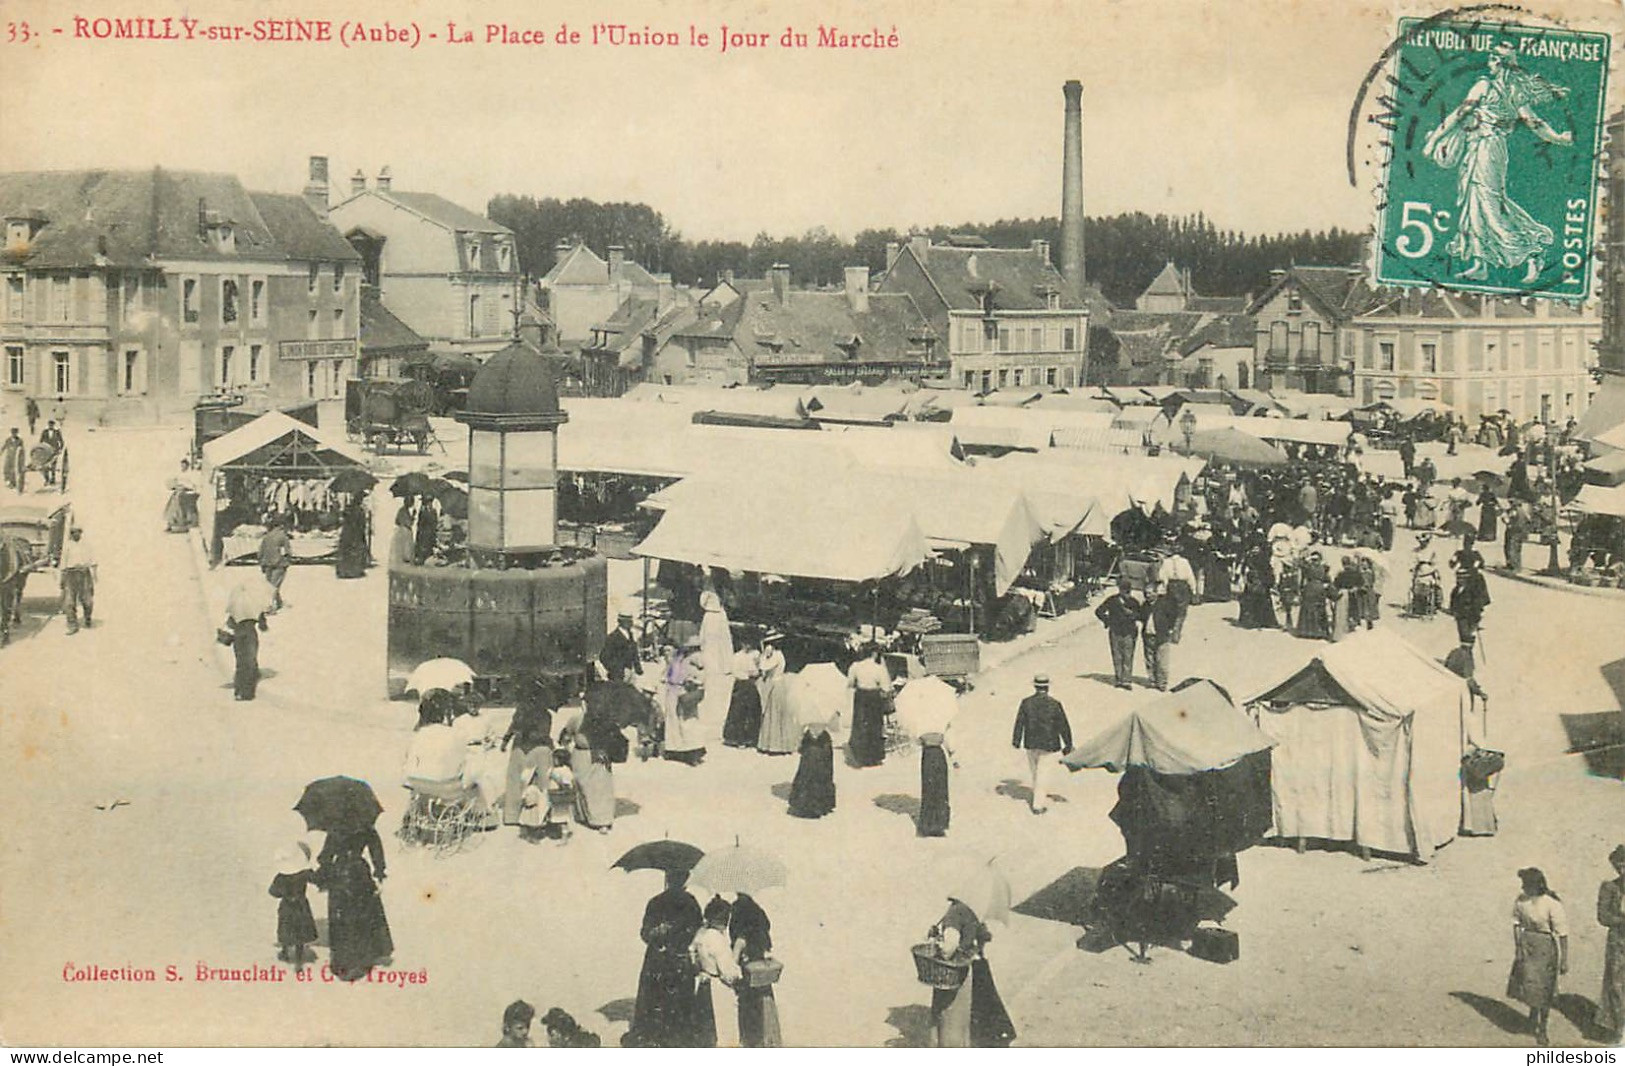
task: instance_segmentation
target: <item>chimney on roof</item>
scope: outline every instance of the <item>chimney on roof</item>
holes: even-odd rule
[[[928,251],[932,246],[932,242],[929,236],[921,234],[911,236],[908,243],[910,249],[923,266]]]
[[[1045,265],[1049,265],[1050,261],[1050,245],[1048,241],[1044,239],[1033,239],[1031,242],[1031,250]]]
[[[367,179],[363,171],[358,168],[351,177],[350,182],[351,195],[357,195],[365,191],[367,186]]]
[[[313,155],[308,158],[308,179],[303,191],[303,197],[320,218],[327,220],[329,211],[329,183],[328,160],[326,156]]]
[[[608,268],[609,276],[612,281],[617,280],[625,261],[625,247],[621,245],[611,245],[608,249]]]
[[[869,309],[869,291],[868,278],[869,272],[867,266],[849,266],[844,269],[845,293],[850,311],[855,314],[866,314]]]
[[[885,249],[885,269],[889,272],[901,252],[901,248],[899,242],[894,241],[886,242]]]
[[[380,171],[376,180],[376,186],[379,191],[388,193],[391,189],[392,185],[392,175],[391,168],[386,164]]]
[[[790,288],[790,269],[787,263],[775,263],[768,272],[775,298],[781,307],[788,305]]]
[[[1061,273],[1074,288],[1081,293],[1085,281],[1084,213],[1082,164],[1083,160],[1081,102],[1082,86],[1078,80],[1069,80],[1062,85],[1065,104],[1064,118]]]
[[[735,275],[733,269],[727,268],[721,271],[719,281],[732,287],[734,285]]]

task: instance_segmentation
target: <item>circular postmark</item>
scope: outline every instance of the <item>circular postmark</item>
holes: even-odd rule
[[[1376,237],[1369,266],[1376,284],[1451,289],[1579,301],[1589,296],[1597,215],[1596,206],[1610,42],[1605,34],[1574,29],[1515,5],[1489,4],[1449,9],[1427,18],[1401,19],[1398,33],[1364,77],[1349,116],[1347,162],[1351,183],[1359,184],[1358,152],[1362,134],[1377,132]]]

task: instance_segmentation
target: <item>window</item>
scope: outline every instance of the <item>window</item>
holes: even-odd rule
[[[15,250],[23,248],[28,244],[30,233],[30,226],[27,220],[8,221],[6,233],[6,246],[8,250]]]
[[[66,395],[72,393],[71,352],[59,350],[52,352],[52,367],[53,391],[59,395]]]
[[[318,398],[317,383],[317,363],[314,359],[306,362],[306,398]]]
[[[235,231],[230,225],[220,225],[216,232],[218,247],[222,253],[233,253],[235,249]]]
[[[1494,341],[1485,341],[1484,348],[1483,369],[1493,370],[1497,368],[1498,355],[1497,354],[1497,343]],[[1481,369],[1475,366],[1470,369]]]
[[[1321,331],[1319,322],[1305,322],[1302,327],[1301,340],[1301,355],[1310,361],[1319,361],[1321,345]]]
[[[344,327],[345,311],[343,307],[333,308],[333,316],[334,336],[341,336],[344,331]]]
[[[258,344],[250,345],[248,368],[248,382],[257,384],[260,380],[263,346]]]
[[[1009,370],[1002,368],[997,371],[997,383],[999,388],[1006,388],[1009,384]]]
[[[980,391],[984,394],[992,390],[992,371],[984,369],[981,373],[981,387]]]
[[[345,276],[345,266],[341,263],[336,263],[333,268],[333,278],[332,289],[335,294],[342,292],[342,289]]]
[[[1289,344],[1289,324],[1284,321],[1276,321],[1271,323],[1269,348],[1270,354],[1280,357],[1286,356]]]
[[[318,263],[313,262],[308,265],[308,283],[307,290],[310,295],[315,295],[318,287],[320,268]]]
[[[219,377],[218,382],[221,387],[229,387],[234,384],[232,364],[235,350],[232,345],[223,345],[220,350],[219,367]]]
[[[1057,368],[1052,366],[1045,369],[1045,382],[1048,386],[1053,387],[1057,385],[1058,377]]]
[[[476,271],[481,269],[480,252],[480,244],[478,240],[469,240],[467,247],[467,269],[470,271]]]
[[[194,277],[183,278],[181,296],[183,321],[192,325],[200,321],[198,302],[198,279]]]
[[[68,276],[51,278],[51,321],[64,323],[70,320],[71,296],[71,280]]]
[[[1013,372],[1013,378],[1012,382],[1014,386],[1021,387],[1024,383],[1024,370],[1021,368],[1016,368]]]
[[[21,346],[6,346],[5,385],[19,387],[25,385],[25,349]]]
[[[131,318],[141,310],[141,280],[139,274],[131,273],[125,273],[122,277],[123,303],[123,315],[126,323],[130,322]]]
[[[1075,383],[1075,370],[1071,367],[1066,367],[1063,380],[1065,388],[1072,388]]]
[[[1288,300],[1287,309],[1289,313],[1300,313],[1304,310],[1303,298],[1300,292],[1294,290],[1288,294]]]
[[[1438,360],[1437,343],[1421,343],[1420,348],[1420,372],[1431,374],[1438,372]]]
[[[250,321],[255,324],[263,324],[265,320],[265,301],[266,281],[262,279],[251,279],[250,284]]]
[[[981,351],[981,332],[979,323],[969,321],[962,323],[962,350],[973,353]]]
[[[506,272],[511,270],[511,257],[512,249],[507,243],[502,243],[497,245],[498,266],[500,270]]]
[[[331,386],[328,394],[330,398],[342,395],[346,376],[346,361],[342,359],[331,362]]]
[[[1060,293],[1053,291],[1046,294],[1046,305],[1048,310],[1058,310],[1060,306]]]
[[[312,340],[319,339],[318,311],[313,308],[308,310],[307,327],[307,339]]]
[[[146,393],[146,371],[144,353],[139,349],[126,349],[123,354],[119,372],[119,390],[122,395],[137,395]]]
[[[477,293],[469,296],[468,333],[470,337],[479,337],[481,333],[480,310],[480,297]]]
[[[24,318],[25,277],[21,274],[13,274],[8,277],[7,288],[7,318],[14,320],[20,320]]]
[[[236,322],[238,318],[238,298],[239,294],[238,285],[235,279],[226,278],[221,281],[221,318],[222,324],[228,325]]]
[[[998,350],[1001,352],[1007,352],[1011,351],[1011,338],[1009,329],[1002,327],[998,329]]]
[[[976,372],[968,370],[963,372],[963,383],[965,388],[970,389],[975,386]]]
[[[1066,351],[1076,351],[1077,332],[1075,327],[1066,327],[1063,331],[1063,349]]]
[[[1387,341],[1378,342],[1379,361],[1377,369],[1381,371],[1393,372],[1395,368],[1395,346],[1393,342]]]

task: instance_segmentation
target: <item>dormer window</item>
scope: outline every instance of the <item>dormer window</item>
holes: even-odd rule
[[[1060,293],[1056,291],[1051,291],[1047,294],[1046,305],[1048,310],[1060,310]]]
[[[14,219],[7,220],[6,237],[6,250],[11,251],[17,251],[26,247],[30,240],[32,227],[27,220]]]
[[[480,270],[480,242],[477,240],[469,240],[467,247],[467,264],[470,271]]]
[[[235,252],[235,229],[229,224],[222,224],[216,228],[216,243],[218,251],[229,254]]]
[[[511,246],[505,243],[497,244],[497,256],[499,269],[505,272],[511,270]]]
[[[1300,313],[1304,310],[1304,306],[1302,294],[1295,290],[1288,294],[1287,309],[1289,313]]]
[[[335,294],[342,292],[345,275],[345,267],[343,263],[338,263],[334,265],[332,286]]]

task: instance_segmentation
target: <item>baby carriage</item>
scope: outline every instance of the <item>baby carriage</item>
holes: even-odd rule
[[[1443,594],[1440,576],[1436,567],[1420,564],[1413,568],[1408,610],[1409,616],[1419,618],[1432,618],[1443,606]]]
[[[489,823],[489,810],[477,785],[465,786],[460,780],[430,781],[420,778],[408,778],[405,786],[412,795],[397,835],[407,847],[429,847],[439,858],[478,844]]]

